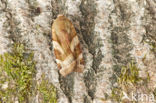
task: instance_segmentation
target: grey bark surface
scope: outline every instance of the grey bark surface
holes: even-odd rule
[[[111,91],[116,82],[117,76],[120,71],[122,66],[127,64],[133,60],[135,61],[139,68],[141,68],[140,77],[146,77],[145,73],[149,71],[151,78],[150,84],[150,88],[154,90],[156,87],[156,52],[152,50],[151,46],[147,43],[144,43],[145,40],[156,42],[156,0],[0,0],[0,55],[11,50],[10,45],[16,41],[26,43],[28,49],[34,52],[34,58],[37,64],[36,65],[37,73],[36,78],[39,79],[42,73],[45,73],[47,78],[57,87],[58,93],[58,103],[114,103],[109,99],[106,98],[111,95]],[[85,69],[83,73],[73,73],[65,78],[61,76],[58,72],[58,70],[53,52],[53,49],[51,37],[51,25],[56,18],[58,14],[63,14],[71,20],[75,27],[80,40],[83,51],[85,62]],[[146,54],[146,64],[144,64],[142,60]],[[36,98],[35,103],[40,102]],[[153,38],[151,39],[143,38],[145,37]]]

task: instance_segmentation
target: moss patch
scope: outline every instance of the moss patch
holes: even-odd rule
[[[121,68],[121,72],[120,76],[117,79],[117,86],[112,89],[112,91],[111,98],[116,101],[120,103],[120,102],[123,103],[127,103],[128,101],[129,100],[124,100],[123,98],[124,94],[122,93],[127,93],[125,94],[130,95],[132,91],[133,92],[136,92],[138,88],[139,88],[144,85],[145,85],[146,82],[146,85],[148,81],[146,80],[150,80],[148,78],[144,79],[144,78],[139,77],[139,71],[140,69],[132,62],[130,63],[126,66],[124,66]]]
[[[25,49],[23,44],[14,44],[14,46],[12,52],[13,53],[5,53],[5,54],[0,56],[0,85],[0,97],[1,101],[6,102],[18,100],[20,102],[27,101],[29,96],[32,94],[32,89],[31,91],[32,85],[33,77],[35,73],[35,63],[32,61],[33,57],[33,53],[25,54],[24,53]]]
[[[45,103],[57,103],[56,88],[52,85],[54,84],[49,83],[48,80],[45,79],[45,75],[43,73],[42,78],[42,80],[38,86],[39,93],[42,99],[42,102]]]
[[[36,72],[35,67],[35,63],[33,60],[34,55],[31,51],[30,53],[26,52],[26,50],[23,44],[19,43],[15,43],[12,49],[12,52],[3,54],[4,55],[0,55],[0,103],[15,103],[15,101],[18,101],[20,103],[26,103],[30,102],[31,103],[33,99],[35,99],[36,96],[38,92],[39,93],[41,98],[39,98],[39,101],[42,101],[42,103],[57,103],[56,92],[56,91],[55,87],[51,84],[42,76],[42,80],[38,85],[37,82],[35,79]]]
[[[121,70],[121,74],[119,78],[118,79],[118,83],[121,84],[125,84],[123,83],[129,84],[127,83],[137,84],[141,79],[139,76],[139,68],[137,68],[137,67],[132,61],[130,64],[125,67],[124,65]]]

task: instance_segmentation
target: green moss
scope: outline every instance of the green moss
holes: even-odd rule
[[[139,68],[137,68],[137,67],[132,61],[130,64],[125,67],[125,66],[122,67],[120,77],[118,79],[118,83],[121,84],[129,84],[127,83],[137,84],[141,79],[139,76]]]
[[[130,86],[134,87],[139,84],[141,80],[142,81],[143,79],[139,77],[139,68],[132,62],[130,63],[126,66],[123,66],[121,69],[121,73],[117,80],[117,82],[118,86],[113,88],[112,91],[112,93],[111,98],[116,101],[123,103],[122,99],[123,95],[123,92],[126,92],[128,94],[127,92],[130,91],[128,90],[132,88]]]
[[[4,102],[11,102],[15,101],[15,98],[19,98],[17,99],[20,103],[21,102],[27,101],[29,96],[32,94],[32,89],[31,91],[32,85],[32,83],[35,72],[35,63],[32,61],[33,57],[33,53],[29,53],[25,54],[25,49],[23,44],[14,44],[13,48],[11,53],[5,53],[5,54],[0,56],[0,92],[0,100]],[[3,88],[4,84],[7,84],[5,89]]]
[[[56,89],[52,84],[48,82],[49,81],[45,79],[45,75],[43,73],[42,78],[42,80],[40,84],[38,85],[38,89],[42,98],[42,99],[44,102],[42,103],[57,103]]]
[[[25,48],[23,44],[17,43],[13,47],[12,52],[3,54],[4,55],[0,55],[0,103],[13,103],[16,101],[18,101],[20,103],[26,103],[31,101],[32,103],[31,99],[35,97],[37,94],[35,93],[40,93],[41,98],[42,103],[57,103],[56,92],[56,91],[55,87],[46,80],[45,80],[44,76],[41,77],[42,81],[37,86],[37,81],[35,80],[34,79],[36,72],[35,67],[35,63],[33,60],[34,55],[32,52],[28,53],[27,53]]]

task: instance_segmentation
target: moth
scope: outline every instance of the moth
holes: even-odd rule
[[[77,72],[82,73],[84,69],[84,61],[82,51],[80,45],[79,39],[77,35],[76,31],[73,25],[69,19],[62,15],[58,15],[58,16],[54,21],[52,25],[52,39],[54,54],[56,58],[56,62],[59,69],[60,74],[64,77],[73,72]]]

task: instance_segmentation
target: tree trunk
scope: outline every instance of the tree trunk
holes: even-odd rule
[[[148,72],[150,77],[150,81],[148,84],[151,91],[153,91],[156,87],[156,28],[156,0],[7,0],[0,0],[0,54],[4,54],[3,53],[11,50],[9,45],[16,41],[26,43],[26,45],[29,50],[34,52],[34,59],[36,62],[36,67],[37,71],[36,78],[39,79],[42,73],[45,73],[50,82],[52,82],[57,89],[58,93],[58,103],[115,103],[110,97],[112,93],[112,89],[117,85],[117,81],[122,67],[127,65],[133,61],[134,61],[139,69],[139,76],[145,78],[147,77],[146,73]],[[84,58],[85,64],[85,69],[83,73],[72,73],[65,78],[60,75],[56,64],[55,57],[53,53],[53,49],[51,37],[51,25],[56,18],[58,14],[63,14],[70,19],[75,27],[80,40]]]

